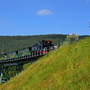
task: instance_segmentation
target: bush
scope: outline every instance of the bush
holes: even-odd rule
[[[27,63],[23,65],[23,68],[24,70],[28,68],[31,64],[32,63]]]

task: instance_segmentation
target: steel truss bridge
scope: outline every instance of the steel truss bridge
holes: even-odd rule
[[[0,61],[0,83],[3,84],[9,80],[10,80],[10,77],[9,72],[11,71],[15,71],[16,73],[16,77],[23,69],[23,65],[26,63],[30,63],[28,62],[33,63],[36,61],[36,60],[42,56],[44,55],[39,54],[41,55],[39,55],[35,56],[37,55],[33,56],[26,56],[19,58],[12,59],[4,60]],[[9,68],[10,67],[12,68]]]

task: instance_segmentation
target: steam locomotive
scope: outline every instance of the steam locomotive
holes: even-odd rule
[[[31,51],[32,55],[43,54],[49,53],[48,52],[53,50],[53,45],[51,40],[43,40],[37,43],[35,44],[37,45],[32,46]]]
[[[43,40],[37,43],[31,47],[24,48],[13,52],[2,54],[0,54],[0,61],[3,60],[7,60],[18,59],[28,57],[36,57],[42,55],[44,55],[53,50],[53,45],[51,40]]]

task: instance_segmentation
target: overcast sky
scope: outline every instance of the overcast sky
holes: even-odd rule
[[[78,35],[90,35],[89,23],[90,21],[90,0],[0,0],[0,36],[2,35],[6,36],[5,35],[15,36],[18,35],[34,35],[51,34],[71,34],[73,32]]]

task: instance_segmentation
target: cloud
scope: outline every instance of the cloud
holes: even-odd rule
[[[40,10],[38,13],[38,15],[43,16],[49,15],[53,13],[47,9],[42,9],[44,10]]]

